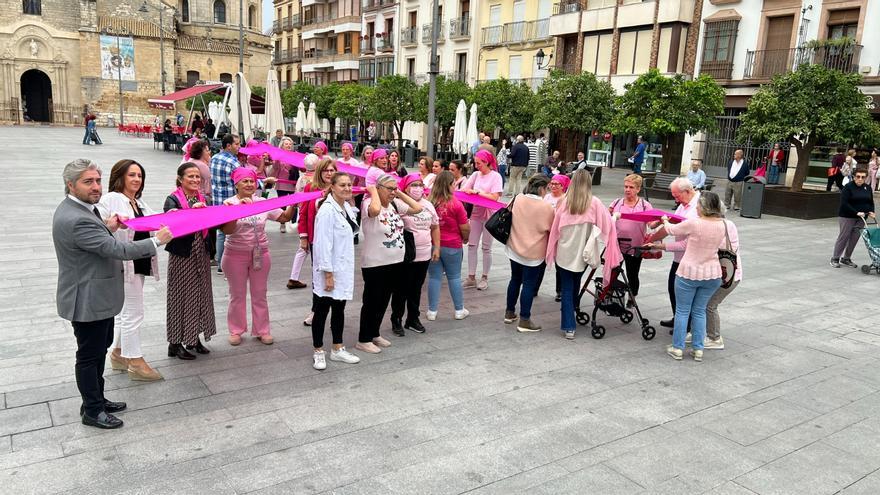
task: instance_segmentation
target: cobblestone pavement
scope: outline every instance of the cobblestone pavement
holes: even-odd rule
[[[106,370],[108,397],[129,403],[123,430],[103,431],[79,425],[73,362],[75,343],[70,325],[55,316],[56,263],[49,230],[53,210],[62,197],[61,169],[72,158],[91,157],[108,171],[118,158],[137,158],[147,169],[145,200],[158,209],[171,188],[180,156],[153,150],[151,139],[118,136],[104,128],[102,148],[81,146],[82,129],[40,127],[0,128],[3,228],[0,249],[0,489],[4,493],[465,493],[688,493],[735,494],[880,493],[880,379],[876,314],[878,276],[827,266],[837,220],[799,221],[774,217],[734,219],[740,229],[746,278],[722,307],[726,350],[708,351],[704,363],[674,362],[664,354],[670,338],[664,330],[652,342],[643,341],[637,326],[600,316],[609,333],[596,341],[582,328],[573,342],[561,337],[551,269],[534,309],[534,319],[545,326],[540,334],[520,334],[501,321],[509,266],[498,244],[488,292],[466,291],[469,319],[454,322],[448,295],[427,334],[390,337],[394,346],[379,355],[362,355],[358,365],[330,364],[324,373],[311,369],[310,331],[301,322],[309,307],[309,291],[285,289],[297,235],[269,228],[273,262],[269,296],[275,346],[249,340],[234,349],[225,342],[226,285],[216,274],[214,288],[219,335],[209,343],[212,354],[187,363],[165,357],[165,282],[146,282],[146,321],[142,331],[146,357],[166,378],[151,384],[132,383],[125,374]],[[655,322],[670,315],[665,288],[669,257],[643,264],[641,308]],[[623,171],[610,170],[596,194],[607,202],[619,194]],[[360,302],[350,302],[345,343],[354,347]],[[861,264],[868,259],[863,245],[853,257]]]

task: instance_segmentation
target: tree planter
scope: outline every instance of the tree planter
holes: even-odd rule
[[[804,190],[797,192],[792,192],[788,187],[767,187],[764,192],[762,213],[766,214],[807,220],[836,217],[840,201],[840,195],[838,191],[830,192],[811,190]]]

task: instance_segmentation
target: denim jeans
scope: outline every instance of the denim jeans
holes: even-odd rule
[[[684,350],[688,323],[690,317],[692,337],[692,345],[694,350],[702,350],[706,333],[706,309],[709,301],[721,284],[721,278],[707,280],[691,280],[676,275],[675,285],[676,305],[674,322],[673,347]]]
[[[90,130],[87,125],[86,127],[82,145],[83,144],[85,145],[90,144]]]
[[[575,309],[578,305],[578,294],[580,290],[582,277],[585,272],[573,272],[557,266],[557,276],[561,282],[561,329],[567,332],[575,330],[576,326]]]
[[[498,173],[502,176],[503,186],[503,187],[506,186],[507,182],[507,168],[508,168],[507,164],[502,164],[504,165],[499,165],[498,169]]]
[[[520,318],[524,320],[529,320],[531,315],[531,309],[536,290],[538,280],[540,276],[546,268],[546,263],[543,262],[539,265],[534,267],[523,265],[513,260],[510,260],[511,268],[511,278],[508,285],[507,292],[506,311],[511,312],[515,312],[517,299],[520,299]]]
[[[775,165],[769,165],[769,173],[767,179],[767,184],[777,184],[779,180],[779,166]]]
[[[225,240],[226,235],[222,231],[218,229],[217,232],[216,251],[216,255],[215,259],[217,262],[218,266],[221,266],[222,257],[224,252]]]
[[[447,282],[455,310],[458,311],[464,308],[462,283],[461,278],[461,270],[463,259],[463,248],[440,247],[440,260],[430,263],[428,269],[428,310],[436,312],[438,307],[443,273],[446,273]]]

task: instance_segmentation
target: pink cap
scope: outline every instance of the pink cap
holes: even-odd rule
[[[251,177],[256,183],[257,179],[257,173],[252,169],[248,167],[239,167],[232,171],[231,176],[234,184],[236,184],[240,181],[246,178]]]

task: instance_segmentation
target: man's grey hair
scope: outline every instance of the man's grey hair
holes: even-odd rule
[[[671,190],[675,190],[679,192],[692,191],[694,190],[694,185],[685,177],[678,177],[671,182],[670,187]]]
[[[70,194],[68,183],[75,183],[83,173],[88,170],[96,170],[101,175],[101,170],[98,164],[88,159],[80,158],[68,163],[65,167],[62,175],[64,183],[64,191],[65,195]]]
[[[516,138],[516,142],[519,143],[525,142],[524,141],[524,137],[522,135],[518,135]]]

